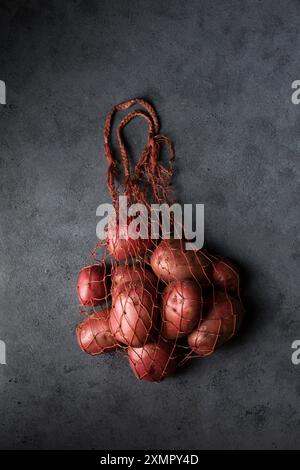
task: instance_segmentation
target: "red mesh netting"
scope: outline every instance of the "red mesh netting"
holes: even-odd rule
[[[206,250],[186,250],[184,240],[174,238],[174,225],[170,224],[170,239],[152,238],[140,239],[130,238],[127,228],[135,217],[130,217],[122,222],[117,218],[117,229],[115,234],[108,225],[106,240],[98,243],[92,254],[92,262],[80,271],[77,283],[77,290],[81,312],[86,318],[77,327],[77,339],[82,350],[91,355],[96,355],[115,350],[125,352],[131,369],[139,379],[158,382],[172,373],[190,358],[208,356],[237,333],[244,313],[240,295],[240,272],[232,261],[211,254]],[[118,215],[120,194],[128,197],[128,206],[141,202],[147,207],[149,216],[147,229],[150,228],[151,204],[173,204],[174,198],[171,183],[175,155],[172,143],[166,136],[159,134],[159,124],[156,112],[152,106],[144,100],[135,99],[116,105],[107,116],[104,127],[104,150],[108,165],[107,182],[113,205]],[[132,171],[123,135],[124,127],[138,116],[148,123],[148,140],[134,169]],[[111,145],[112,122],[117,112],[126,110],[134,105],[138,105],[143,108],[128,112],[118,125],[117,136],[121,159],[116,158]],[[167,163],[162,163],[162,148],[167,147],[169,157]],[[123,184],[119,183],[123,166]],[[158,225],[161,233],[161,218],[158,218]]]

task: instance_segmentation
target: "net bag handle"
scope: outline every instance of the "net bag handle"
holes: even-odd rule
[[[115,185],[115,180],[119,174],[119,170],[117,161],[114,157],[111,146],[111,137],[113,118],[118,111],[125,110],[137,104],[143,106],[146,110],[148,114],[143,111],[135,111],[133,116],[127,122],[128,115],[123,119],[121,129],[136,116],[142,116],[147,119],[148,122],[152,132],[156,134],[159,132],[159,123],[156,111],[148,102],[142,99],[135,98],[121,103],[117,105],[115,105],[107,116],[105,121],[103,134],[104,138],[104,151],[108,164],[107,184],[112,198],[113,204],[115,207],[117,205],[118,197],[118,192]],[[125,183],[127,177],[127,183],[128,185],[130,173],[128,157],[125,146],[121,137],[118,138],[121,151],[125,174]],[[117,135],[121,135],[119,131]],[[122,147],[120,144],[121,141]],[[129,113],[129,115],[133,113]]]
[[[124,183],[125,194],[133,196],[139,201],[147,199],[144,190],[144,184],[143,177],[151,186],[152,192],[157,202],[166,201],[172,175],[174,171],[173,165],[175,157],[175,153],[173,145],[169,138],[156,132],[157,130],[150,116],[142,110],[137,110],[127,114],[120,123],[118,127],[118,141],[124,166],[125,178],[125,185]],[[148,122],[148,138],[139,160],[136,165],[133,177],[131,177],[127,150],[123,138],[123,130],[135,117],[142,117]],[[161,149],[165,144],[169,152],[168,168],[159,162],[161,153]]]

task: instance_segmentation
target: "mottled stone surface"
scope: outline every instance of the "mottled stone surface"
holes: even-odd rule
[[[298,448],[300,436],[300,368],[291,364],[291,342],[300,338],[299,300],[299,184],[300,106],[291,104],[291,82],[300,78],[300,4],[297,0],[257,1],[95,1],[0,1],[0,78],[7,84],[7,106],[0,106],[0,192],[0,338],[7,344],[7,366],[0,365],[0,448],[95,448],[100,449],[173,448]],[[160,385],[137,382],[123,359],[112,356],[91,358],[80,352],[73,331],[79,319],[75,286],[77,273],[95,243],[96,207],[101,202],[109,202],[101,134],[105,115],[115,103],[137,96],[150,99],[159,109],[163,130],[175,140],[177,155],[175,186],[182,202],[205,203],[207,243],[239,261],[245,270],[248,320],[240,337],[210,358],[197,361]],[[140,150],[144,137],[145,126],[134,122],[127,133],[129,141]]]

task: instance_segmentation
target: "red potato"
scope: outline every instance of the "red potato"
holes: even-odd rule
[[[210,283],[211,268],[212,264],[209,258],[204,251],[185,250],[184,241],[172,239],[170,240],[162,240],[151,256],[151,267],[158,278],[167,282],[175,280],[197,279],[203,286]]]
[[[91,355],[98,355],[115,349],[117,344],[115,339],[112,335],[109,326],[109,317],[110,313],[109,310],[104,310],[90,316],[77,326],[76,333],[78,342],[81,350]]]
[[[230,296],[223,292],[215,292],[214,301],[205,318],[200,322],[198,326],[188,337],[188,343],[190,348],[198,355],[203,357],[211,354],[218,348],[230,339],[237,333],[244,315],[244,309],[242,303],[238,300]]]
[[[79,273],[77,281],[77,292],[79,300],[81,305],[90,306],[95,306],[101,303],[102,300],[107,296],[108,292],[108,276],[107,269],[104,263],[97,265],[93,265],[82,268]]]
[[[145,254],[145,252],[151,248],[153,243],[151,239],[145,239],[141,238],[133,239],[129,237],[128,230],[128,226],[130,223],[130,218],[127,224],[122,225],[116,224],[116,230],[114,230],[112,226],[108,226],[107,246],[110,253],[115,259],[119,261],[134,258]]]
[[[154,274],[150,271],[140,266],[117,266],[112,273],[112,292],[119,288],[122,284],[130,282],[142,282],[145,288],[152,289],[156,289],[158,280]]]
[[[240,272],[236,265],[232,261],[228,259],[221,259],[216,262],[213,265],[212,279],[214,284],[221,288],[230,292],[240,294]]]
[[[133,347],[128,347],[128,353],[129,363],[131,368],[138,379],[153,382],[159,382],[174,372],[177,364],[176,347],[174,343],[167,342],[161,339],[157,343],[155,342],[148,343],[139,348]]]
[[[166,288],[163,293],[162,335],[168,339],[176,339],[186,335],[192,331],[195,326],[199,322],[202,317],[203,301],[202,290],[201,286],[192,280],[186,280],[184,281],[174,281],[168,286]]]
[[[112,310],[110,318],[110,326],[112,333],[117,340],[130,346],[137,347],[142,346],[148,339],[157,319],[158,313],[157,300],[155,292],[146,288],[141,282],[129,283],[122,284],[113,294],[112,301]]]

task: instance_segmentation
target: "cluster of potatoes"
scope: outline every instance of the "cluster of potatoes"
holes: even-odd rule
[[[150,248],[146,243],[133,246],[140,256],[132,258],[129,245],[112,244],[109,250],[115,262],[109,266],[104,262],[85,267],[79,273],[77,284],[78,298],[82,306],[93,307],[93,311],[77,328],[77,339],[82,350],[91,355],[96,355],[122,348],[126,350],[129,364],[136,376],[140,379],[158,382],[170,374],[190,357],[195,355],[203,357],[211,354],[237,333],[245,312],[240,297],[240,277],[239,270],[231,261],[211,255],[205,250],[187,251],[182,240],[171,239],[161,241],[151,252],[151,257],[146,255]],[[140,257],[144,249],[144,257]],[[101,309],[96,311],[96,305]]]

